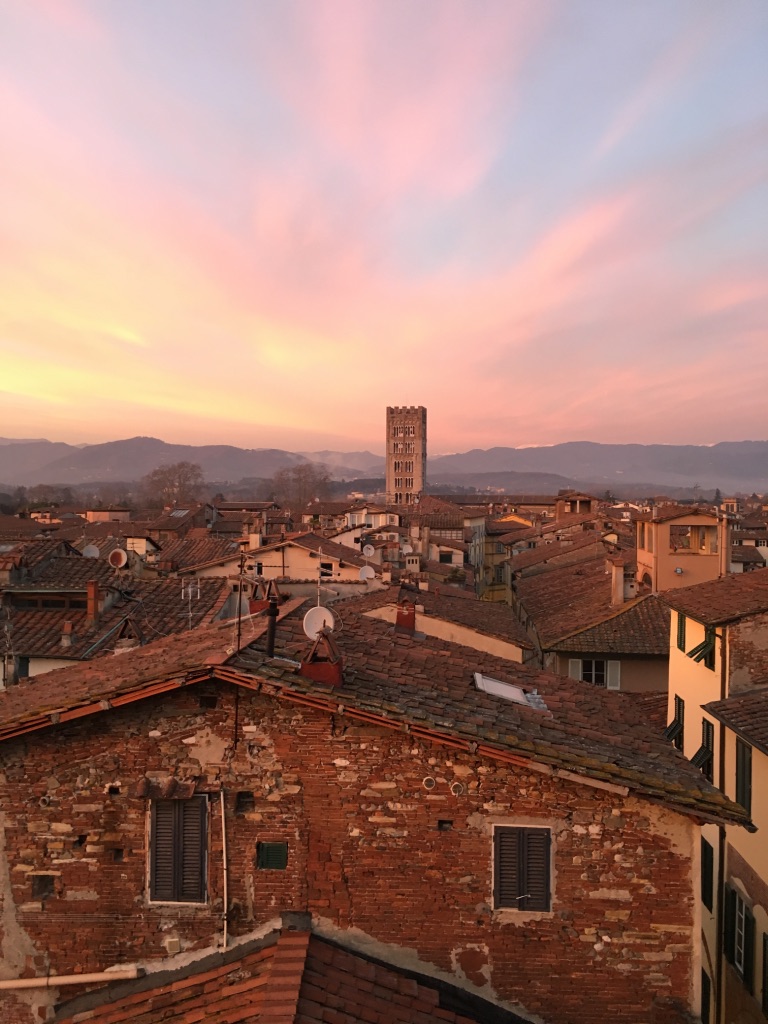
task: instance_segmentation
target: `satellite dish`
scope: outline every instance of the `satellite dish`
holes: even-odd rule
[[[409,544],[405,544],[402,548],[402,553],[405,555],[412,554],[413,550],[412,546]]]
[[[372,557],[375,553],[374,547],[370,544],[366,544],[362,550],[363,555],[368,558]]]
[[[82,556],[88,558],[98,558],[100,554],[99,548],[94,544],[89,544],[84,547],[82,552]]]
[[[322,606],[318,606],[310,609],[305,615],[303,621],[303,628],[306,635],[310,640],[316,640],[322,629],[326,628],[333,630],[335,625],[335,621],[331,612],[326,608]]]
[[[373,568],[368,565],[364,565],[359,571],[359,579],[362,581],[366,581],[375,577],[375,572]]]
[[[109,554],[108,559],[109,564],[114,568],[119,569],[125,567],[128,561],[128,557],[126,551],[120,548],[116,548]]]

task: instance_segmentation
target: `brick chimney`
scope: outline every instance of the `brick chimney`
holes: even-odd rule
[[[100,591],[98,581],[94,580],[87,581],[87,612],[86,619],[89,626],[96,624],[98,622],[100,609]]]
[[[332,638],[330,631],[323,629],[319,633],[306,657],[301,660],[300,674],[305,678],[334,687],[340,687],[343,683],[343,658],[336,644]]]
[[[415,605],[406,600],[398,603],[395,624],[395,632],[411,634],[415,633]]]
[[[612,607],[618,607],[624,604],[624,559],[620,557],[611,557],[606,560],[606,565],[611,575],[611,598],[610,602]]]
[[[60,646],[63,648],[71,647],[74,639],[74,626],[72,620],[68,620],[63,623],[60,641]]]

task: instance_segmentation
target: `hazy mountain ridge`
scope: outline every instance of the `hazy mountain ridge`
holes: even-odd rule
[[[587,487],[598,492],[643,484],[653,490],[680,487],[765,492],[768,488],[768,441],[723,442],[710,446],[676,445],[601,444],[594,442],[571,442],[540,448],[497,447],[438,457],[428,461],[428,483],[522,490],[520,473],[543,491],[569,486]],[[384,458],[367,451],[344,452],[324,451],[297,453],[279,449],[246,449],[225,445],[172,445],[156,438],[136,437],[94,445],[76,446],[61,442],[0,438],[0,480],[14,486],[44,483],[70,486],[92,482],[137,481],[160,465],[184,461],[200,464],[206,480],[236,482],[246,478],[269,478],[281,469],[309,461],[324,464],[336,480],[384,475]]]

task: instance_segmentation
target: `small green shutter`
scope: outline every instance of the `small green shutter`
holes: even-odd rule
[[[686,619],[685,615],[678,611],[677,616],[677,645],[678,649],[684,652],[685,650],[686,624]]]
[[[744,959],[743,978],[744,986],[750,994],[754,994],[754,971],[755,949],[755,922],[754,917],[749,908],[745,908],[744,919]]]
[[[733,965],[735,953],[736,900],[736,891],[725,885],[724,898],[723,948],[726,960]]]

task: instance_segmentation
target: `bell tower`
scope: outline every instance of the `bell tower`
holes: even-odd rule
[[[386,407],[386,499],[389,504],[412,504],[423,494],[426,482],[427,434],[427,412],[424,406],[412,407]]]

